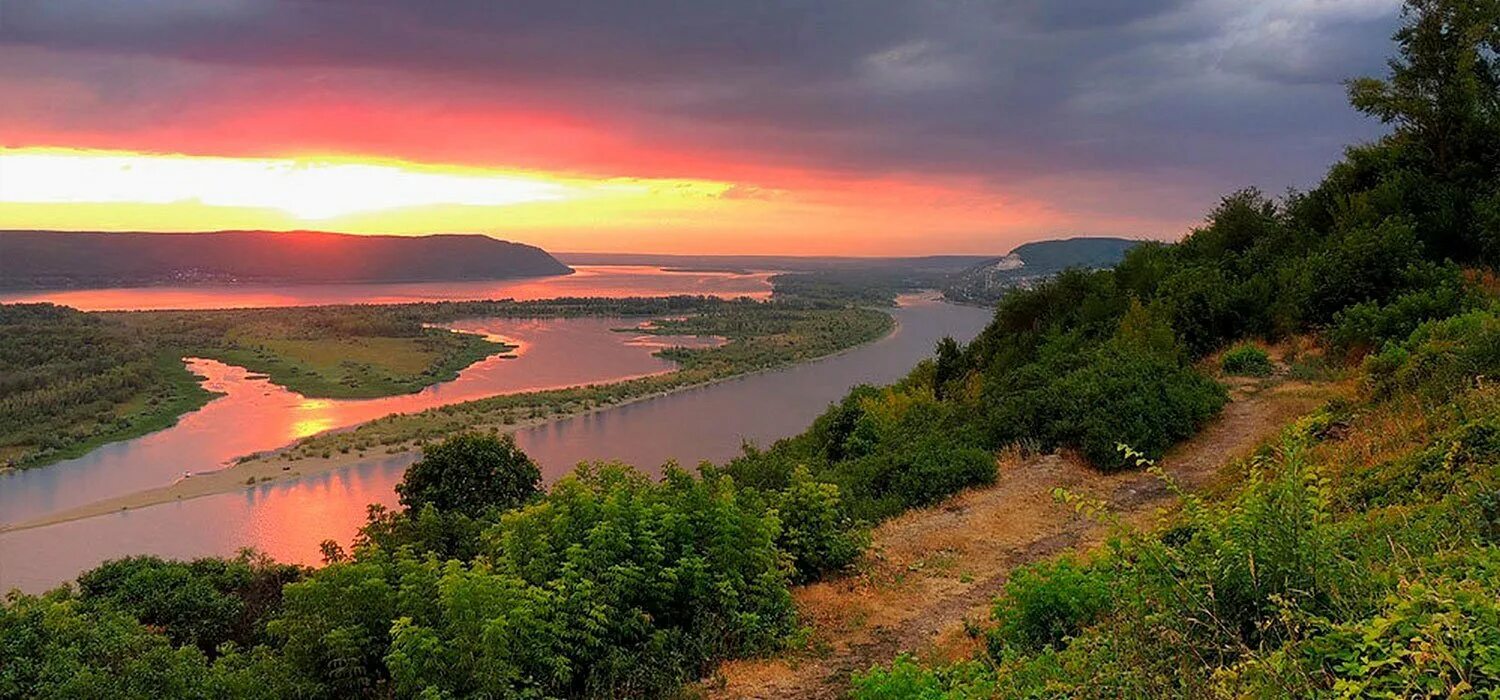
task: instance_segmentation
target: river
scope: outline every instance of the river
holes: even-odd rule
[[[901,308],[892,310],[899,327],[886,338],[828,358],[775,371],[756,374],[517,431],[517,442],[541,465],[547,480],[555,480],[583,460],[618,459],[654,472],[668,459],[691,465],[703,460],[722,461],[736,454],[744,440],[763,445],[801,431],[832,402],[859,383],[887,383],[902,376],[946,334],[966,342],[991,318],[987,310],[946,304],[929,297],[905,297]],[[244,489],[239,491],[0,535],[0,587],[36,591],[51,587],[107,559],[141,552],[179,558],[230,554],[243,547],[253,547],[285,562],[318,563],[318,544],[327,538],[347,543],[364,519],[367,503],[395,504],[393,489],[412,456],[375,456],[347,469]],[[53,473],[47,490],[56,498],[76,483],[51,467],[36,473]]]
[[[50,302],[86,311],[144,310],[189,310],[353,304],[382,304],[455,300],[534,300],[567,297],[602,297],[700,295],[765,299],[771,295],[770,272],[668,271],[649,266],[615,265],[577,265],[574,274],[507,280],[362,284],[280,285],[196,285],[64,290],[0,290],[0,303]]]

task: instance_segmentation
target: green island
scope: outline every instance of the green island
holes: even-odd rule
[[[213,398],[183,366],[180,357],[201,357],[233,364],[267,376],[273,382],[311,398],[368,398],[414,392],[454,377],[471,363],[514,348],[473,335],[429,326],[466,318],[549,318],[597,316],[662,319],[646,332],[668,335],[721,336],[730,342],[723,348],[689,350],[669,348],[659,354],[680,364],[683,372],[666,381],[653,380],[545,393],[510,402],[535,419],[539,412],[552,415],[829,354],[877,338],[891,328],[886,314],[849,307],[848,301],[785,299],[772,304],[694,296],[660,298],[574,299],[462,302],[219,310],[85,313],[45,304],[0,305],[0,371],[7,379],[1,387],[0,463],[26,469],[77,456],[103,444],[160,430]]]
[[[8,378],[0,394],[4,417],[0,432],[0,463],[22,468],[39,466],[82,454],[104,443],[138,436],[173,425],[180,415],[195,410],[213,397],[183,365],[183,357],[203,357],[239,365],[309,397],[356,398],[414,392],[433,383],[453,378],[461,369],[484,357],[512,349],[476,336],[423,327],[422,323],[383,314],[379,309],[279,309],[274,311],[90,313],[45,304],[0,306],[0,373]]]
[[[1389,76],[1350,83],[1353,106],[1393,125],[1384,139],[1351,148],[1317,187],[1273,200],[1252,189],[1229,195],[1180,243],[1136,247],[1113,269],[1070,272],[1002,298],[992,324],[972,344],[944,343],[899,383],[856,389],[800,435],[695,473],[669,466],[659,481],[622,464],[589,464],[544,490],[536,468],[508,437],[477,431],[430,442],[398,488],[400,508],[375,508],[352,546],[325,543],[323,567],[289,567],[255,555],[181,562],[139,556],[107,563],[44,595],[11,594],[0,608],[0,695],[26,697],[448,698],[467,697],[697,697],[746,680],[735,675],[758,658],[812,669],[816,695],[860,698],[1483,697],[1500,693],[1500,394],[1491,378],[1499,373],[1500,145],[1500,4],[1411,0]],[[967,621],[968,647],[959,657],[898,655],[899,641],[864,646],[883,659],[851,669],[818,662],[841,651],[809,631],[824,621],[799,617],[808,590],[853,601],[879,592],[860,583],[887,555],[869,547],[880,523],[954,520],[964,509],[932,505],[1006,486],[1000,460],[1078,465],[1077,481],[1111,487],[1133,472],[1152,471],[1172,505],[1143,523],[1113,514],[1139,492],[1112,501],[1061,488],[1054,496],[1072,514],[1108,527],[1101,545],[1006,554],[988,580],[998,583],[988,619]],[[1233,403],[1284,382],[1346,386],[1347,395],[1290,421],[1245,459],[1225,462],[1218,482],[1190,491],[1155,466],[1192,438],[1236,417]],[[1241,343],[1277,348],[1262,361]],[[857,619],[832,626],[852,635]]]
[[[666,348],[657,354],[678,363],[678,370],[611,383],[501,395],[404,414],[394,414],[345,430],[313,435],[271,455],[251,455],[248,459],[296,460],[314,457],[328,458],[335,453],[361,456],[373,449],[393,453],[419,448],[423,442],[475,428],[511,430],[521,424],[570,415],[748,373],[772,369],[836,353],[889,334],[894,321],[884,312],[858,307],[824,308],[785,308],[779,305],[745,301],[717,303],[691,316],[658,320],[648,327],[634,330],[661,335],[721,336],[727,343],[707,348]]]

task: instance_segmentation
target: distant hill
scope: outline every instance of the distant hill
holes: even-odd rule
[[[1024,287],[1071,267],[1092,268],[1111,267],[1120,261],[1128,250],[1142,241],[1102,237],[1098,238],[1074,238],[1031,242],[1017,247],[1005,256],[984,261],[950,278],[944,287],[944,294],[951,300],[968,303],[993,303],[1012,288]]]
[[[711,271],[727,271],[771,270],[790,272],[808,272],[832,270],[893,270],[946,273],[962,271],[986,261],[994,259],[993,255],[943,255],[900,257],[743,255],[698,255],[682,254],[562,252],[553,254],[560,260],[571,265],[630,265],[653,266],[678,270]]]
[[[479,235],[381,236],[312,232],[231,231],[191,233],[0,231],[0,289],[135,286],[202,283],[317,283],[482,280],[567,274],[573,271],[540,248]]]

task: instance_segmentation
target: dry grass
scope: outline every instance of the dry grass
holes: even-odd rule
[[[903,650],[933,662],[969,657],[977,644],[966,633],[966,624],[987,620],[991,602],[1015,567],[1071,549],[1094,547],[1108,534],[1104,525],[1081,517],[1051,496],[1057,488],[1106,501],[1130,524],[1149,524],[1172,499],[1166,487],[1143,472],[1103,475],[1070,458],[1057,455],[1030,457],[1018,446],[1001,452],[997,484],[967,491],[936,506],[906,513],[875,528],[872,547],[853,573],[798,588],[793,592],[801,619],[811,633],[802,649],[774,658],[729,662],[697,689],[712,696],[740,698],[842,698],[851,673],[890,660]],[[1349,384],[1313,384],[1261,379],[1231,389],[1233,400],[1216,422],[1163,458],[1162,467],[1184,486],[1198,490],[1215,481],[1230,463],[1276,435],[1286,423],[1325,404],[1330,398],[1349,395]]]

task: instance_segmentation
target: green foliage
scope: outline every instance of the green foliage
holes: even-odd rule
[[[1051,561],[1021,567],[1012,573],[991,615],[996,623],[989,636],[990,651],[998,659],[1009,647],[1034,652],[1046,647],[1058,645],[1090,625],[1111,608],[1114,584],[1108,568],[1084,564],[1072,556],[1063,556]]]
[[[495,517],[481,538],[483,552],[470,562],[444,561],[406,547],[391,551],[372,544],[357,549],[352,560],[332,563],[303,582],[287,586],[283,610],[267,629],[280,640],[286,661],[301,674],[338,696],[381,695],[387,687],[400,696],[583,696],[656,695],[700,673],[714,659],[772,649],[790,630],[793,618],[782,554],[777,550],[778,519],[753,492],[742,492],[727,478],[698,479],[672,469],[661,483],[617,464],[582,467],[536,503]]]
[[[1436,401],[1443,400],[1457,390],[1474,384],[1500,367],[1500,314],[1493,310],[1478,310],[1423,324],[1416,329],[1404,343],[1387,345],[1376,355],[1367,358],[1365,366],[1372,388],[1380,396],[1408,393]]]
[[[106,442],[136,436],[172,425],[179,414],[197,407],[212,398],[176,357],[158,347],[150,336],[117,321],[49,304],[0,304],[0,467],[32,467],[75,456]]]
[[[174,647],[169,640],[115,607],[86,605],[64,588],[38,597],[13,593],[0,602],[0,697],[69,700],[73,698],[127,698],[150,700],[167,697],[196,699],[317,697],[318,689],[297,679],[290,669],[264,647],[245,652],[226,645],[212,663],[194,646]]]
[[[438,511],[477,516],[489,509],[507,510],[525,504],[539,493],[541,474],[536,464],[516,446],[512,435],[499,436],[482,433],[468,433],[451,436],[436,444],[424,448],[422,458],[410,466],[396,488],[401,503],[410,510],[419,511],[430,506]]]
[[[210,656],[228,641],[247,648],[263,640],[259,636],[268,614],[279,606],[283,585],[300,579],[304,573],[297,566],[281,565],[248,552],[235,559],[200,559],[190,562],[166,561],[156,557],[142,556],[110,561],[78,577],[79,599],[88,609],[115,608],[160,631],[175,645],[194,645]]]
[[[869,536],[851,522],[841,501],[839,487],[834,484],[818,482],[805,467],[800,467],[792,474],[791,483],[783,490],[771,494],[781,526],[778,547],[790,559],[794,573],[794,583],[813,579],[827,572],[840,570],[854,563],[868,545]]]
[[[1388,141],[1397,151],[1400,165],[1398,185],[1404,207],[1418,223],[1424,237],[1443,255],[1461,260],[1480,259],[1492,265],[1500,260],[1495,228],[1478,225],[1492,205],[1500,168],[1500,110],[1496,109],[1495,94],[1500,91],[1500,4],[1492,0],[1409,0],[1402,27],[1395,36],[1400,53],[1391,63],[1388,78],[1363,78],[1349,82],[1349,97],[1356,108],[1395,127]]]
[[[858,700],[984,700],[995,697],[998,689],[996,680],[991,669],[977,662],[961,662],[935,669],[922,667],[908,655],[902,654],[890,666],[872,668],[866,672],[854,674],[851,695]]]
[[[1220,364],[1221,370],[1226,374],[1257,377],[1265,377],[1271,375],[1274,369],[1271,361],[1265,350],[1256,346],[1248,344],[1242,344],[1232,348],[1224,354]]]
[[[995,458],[953,402],[936,400],[930,383],[924,381],[884,388],[860,387],[819,417],[805,434],[781,441],[765,452],[752,449],[722,468],[739,482],[767,489],[786,489],[798,467],[805,467],[813,479],[837,485],[843,509],[855,521],[874,522],[911,508],[931,504],[964,488],[992,482],[996,476]]]
[[[1422,323],[1451,316],[1474,307],[1477,301],[1476,295],[1465,287],[1459,272],[1454,266],[1434,267],[1431,281],[1398,297],[1384,305],[1368,301],[1353,305],[1335,313],[1327,337],[1333,347],[1352,355],[1380,349],[1385,343],[1404,340]]]
[[[1154,457],[1193,433],[1219,411],[1227,399],[1222,386],[1175,360],[1112,343],[1091,352],[1059,355],[1013,370],[996,369],[984,384],[991,444],[998,445],[1030,439],[1045,449],[1069,447],[1079,450],[1093,465],[1108,471],[1128,466],[1115,447],[1123,441]]]
[[[1342,697],[1438,697],[1483,696],[1500,692],[1500,592],[1500,577],[1492,570],[1482,578],[1453,579],[1444,577],[1432,583],[1410,582],[1387,596],[1379,611],[1370,617],[1345,623],[1321,622],[1304,648],[1300,662],[1309,667],[1324,670],[1335,677],[1331,692]],[[1487,564],[1496,565],[1492,554]]]

